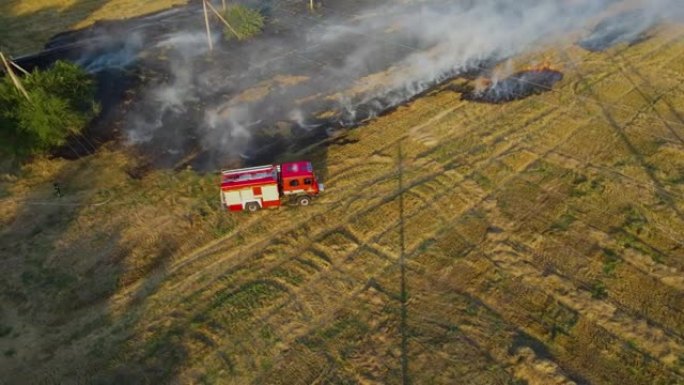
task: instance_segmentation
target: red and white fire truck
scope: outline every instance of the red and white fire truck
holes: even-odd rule
[[[239,211],[243,210],[256,211],[262,208],[278,207],[287,201],[304,206],[309,205],[313,197],[319,194],[324,188],[323,184],[319,183],[315,176],[311,162],[305,161],[299,161],[273,165],[268,165],[230,170],[222,170],[221,175],[221,201],[224,207],[231,211]]]

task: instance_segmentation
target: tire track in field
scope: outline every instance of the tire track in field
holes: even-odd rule
[[[563,293],[570,292],[575,292],[575,285],[570,285],[564,288]],[[502,267],[506,267],[505,271],[509,271],[513,270],[514,265],[510,264]],[[546,277],[549,273],[548,271],[541,272],[535,273],[542,277]],[[509,262],[513,263],[520,263],[519,258],[515,257]],[[496,265],[500,265],[500,261],[494,260]],[[478,296],[477,291],[470,294]],[[554,288],[554,285],[549,285],[549,287]],[[489,215],[488,217],[497,216],[495,215]],[[539,285],[533,285],[533,287],[537,287]],[[521,276],[525,276],[522,273]],[[476,248],[471,248],[472,250]],[[499,226],[494,226],[497,227]],[[531,265],[530,266],[531,269]]]
[[[534,263],[507,244],[505,239],[496,239],[506,237],[503,231],[499,236],[497,232],[489,235],[490,242],[494,242],[494,252],[483,255],[495,266],[500,267],[498,271],[507,273],[510,278],[515,280],[522,279],[526,286],[545,295],[553,294],[554,298],[577,312],[586,316],[591,309],[598,315],[588,320],[622,341],[632,341],[624,338],[626,333],[629,337],[638,336],[641,343],[645,342],[649,344],[646,352],[640,350],[641,354],[649,358],[652,353],[662,353],[658,358],[662,359],[661,364],[666,366],[671,371],[677,370],[670,360],[677,356],[669,353],[669,348],[681,349],[682,346],[655,330],[655,335],[662,339],[662,344],[654,348],[649,338],[654,335],[654,330],[646,327],[644,323],[634,322],[634,318],[626,318],[618,312],[608,320],[603,320],[601,311],[614,306],[597,300],[594,304],[598,308],[575,305],[579,303],[585,303],[592,300],[590,295],[569,282],[567,278],[551,270],[540,271],[533,267]],[[519,311],[516,307],[505,309],[508,304],[504,305],[497,303],[500,299],[496,294],[487,300],[491,295],[483,294],[491,290],[491,285],[485,284],[486,291],[482,292],[473,285],[456,285],[477,298],[486,298],[482,300],[515,320],[514,324],[526,329],[525,325],[520,323]],[[473,262],[468,261],[475,271],[480,270]],[[614,325],[628,327],[617,331]],[[441,279],[442,284],[451,284],[447,280]],[[490,213],[487,218],[496,217]],[[494,226],[502,226],[500,222]],[[509,275],[514,272],[513,276]]]
[[[655,175],[649,167],[643,155],[639,152],[626,133],[624,127],[619,124],[609,110],[606,104],[602,102],[591,86],[588,85],[584,75],[574,61],[565,54],[564,54],[572,66],[580,81],[587,84],[587,91],[592,99],[599,107],[604,117],[629,151],[631,153],[651,180],[658,192],[664,191],[667,192],[662,183]],[[684,221],[684,214],[678,208],[669,195],[665,194],[660,194],[662,199],[666,202],[671,209],[676,213],[680,220]]]
[[[191,254],[200,253],[189,258],[185,258],[176,265],[172,265],[168,270],[169,274],[207,255],[219,252],[230,247],[221,245],[224,241],[233,238],[239,234],[237,230],[218,240],[211,242],[210,246],[201,247],[199,251],[194,252]],[[413,127],[410,131],[414,132],[426,128],[461,108],[468,103],[462,102],[455,106],[443,111],[436,109],[429,110],[438,113],[426,122]],[[393,146],[400,141],[409,137],[409,134],[405,134],[393,139],[379,148],[374,150],[373,153],[380,153]],[[315,217],[330,212],[335,208],[321,213],[317,213],[290,227],[288,230],[295,229],[304,223],[307,223]],[[365,163],[365,159],[360,159],[335,174],[343,173],[349,171],[353,172],[354,168]],[[473,132],[476,129],[484,125],[486,122],[468,126],[471,129],[464,131],[463,136]],[[385,175],[369,182],[369,184],[375,184],[392,178],[392,175]],[[490,119],[489,121],[496,121],[503,115],[509,112],[503,111]],[[256,218],[248,223],[256,226],[260,221]],[[356,196],[350,199],[359,199],[363,197],[360,193]],[[329,178],[328,182],[333,182],[340,177]],[[333,206],[343,199],[329,203],[327,203]],[[288,232],[287,230],[276,233],[281,234]],[[522,105],[518,109],[526,107]]]
[[[561,201],[567,199],[568,197],[553,190],[551,190],[539,184],[523,179],[521,181],[540,190],[549,195],[552,195]],[[682,335],[670,327],[665,325],[660,321],[654,321],[652,317],[648,320],[653,323],[659,328],[663,329],[667,334],[681,340]],[[517,218],[518,221],[533,217],[544,217],[543,212],[543,207],[532,207],[529,211]],[[577,222],[583,223],[588,228],[603,233],[607,238],[608,234],[584,220],[580,211],[575,216]],[[672,274],[666,276],[653,274],[648,272],[643,272],[646,277],[650,277],[662,282],[667,285],[667,278]],[[630,314],[634,314],[635,310],[614,301],[609,301],[614,305],[626,313]],[[623,217],[619,217],[609,212],[608,209],[604,210],[599,209],[603,215],[607,215],[616,218],[621,222]],[[579,287],[586,287],[587,283],[572,279],[575,285]],[[572,173],[568,168],[565,175]],[[561,246],[566,246],[562,243],[554,242]],[[636,314],[637,318],[643,316]],[[562,175],[557,179],[563,179]]]
[[[428,178],[428,182],[429,180],[431,178]],[[449,191],[447,190],[449,189],[445,190],[445,191]],[[325,277],[321,278],[322,279]],[[505,151],[504,150],[504,152],[505,152]]]
[[[295,334],[288,330],[283,333],[282,339],[291,343],[295,340],[311,333],[315,330],[330,322],[332,315],[337,311],[334,309],[340,309],[345,307],[353,301],[365,290],[366,282],[359,282],[359,287],[348,294],[344,296],[344,300],[340,301],[340,305],[326,314],[321,316],[318,320],[309,322],[309,326],[304,334]],[[407,252],[406,258],[409,260],[422,252],[423,249],[432,242],[432,240],[449,231],[451,226],[444,226],[433,233],[425,236],[425,240],[411,250]],[[450,224],[456,223],[466,214],[493,195],[496,191],[488,193],[483,193],[480,199],[470,206],[465,208],[451,218]],[[520,173],[535,163],[538,159],[532,159],[521,169],[502,182],[499,188],[505,186],[508,181],[513,179]],[[379,273],[379,275],[385,275],[396,269],[396,265],[391,265]]]
[[[582,284],[556,271],[551,275],[534,267],[535,261],[527,256],[537,252],[531,247],[520,243],[511,244],[506,231],[499,234],[490,234],[490,238],[496,243],[491,256],[492,260],[507,271],[515,271],[517,275],[534,287],[542,288],[544,292],[552,295],[560,302],[581,314],[613,334],[626,341],[635,340],[643,351],[653,357],[672,370],[684,375],[684,370],[676,367],[679,357],[684,355],[684,345],[680,337],[658,327],[651,325],[641,317],[634,317],[628,316],[629,310],[622,314],[623,307],[610,301],[606,301],[595,299],[587,292],[581,288]],[[495,205],[488,205],[488,218],[505,218]],[[509,229],[509,233],[515,233],[515,223],[496,222],[492,224],[503,229]],[[542,187],[543,191],[549,192]]]
[[[355,218],[365,215],[379,207],[390,202],[396,198],[393,194],[388,197],[386,197],[379,202],[370,206],[366,206],[365,209],[347,216],[343,223]],[[417,185],[422,185],[432,181],[444,173],[441,169],[440,171],[432,173],[427,176],[422,178],[417,183],[412,183],[409,187],[411,188]],[[318,234],[313,240],[309,239],[309,243],[313,244],[319,242],[326,237],[339,230],[336,228],[328,228]],[[388,173],[389,177],[396,177],[392,173]],[[517,128],[512,126],[511,130],[515,130]],[[538,129],[544,128],[542,126]]]
[[[200,255],[194,255],[189,258],[185,258],[177,264],[170,268],[170,273],[181,268],[206,254],[219,251],[221,247],[220,243],[233,238],[237,235],[239,230],[237,230],[226,236],[211,242],[199,249],[194,251],[193,254],[197,253]],[[462,103],[458,105],[440,112],[431,118],[426,122],[416,127],[425,127],[435,123],[461,107],[466,103]],[[347,171],[354,172],[355,168],[368,162],[364,159],[360,159],[347,167],[347,168],[337,172],[336,178],[332,178],[327,181],[328,183],[333,182],[337,179],[341,178],[340,174],[344,174]],[[391,147],[404,137],[401,137],[388,142],[380,148],[374,150],[373,152],[381,152]],[[254,216],[255,218],[249,221],[244,227],[248,228],[252,225],[257,224],[262,220],[259,216]],[[314,216],[310,216],[291,228],[296,228],[297,226],[310,220]],[[313,146],[313,147],[327,143],[329,140],[327,139]],[[382,181],[382,179],[377,179],[370,182],[377,183]],[[337,204],[340,200],[327,203],[333,205]],[[313,215],[320,215],[319,212]],[[356,199],[361,198],[357,196]]]
[[[635,61],[644,62],[670,49],[674,45],[680,43],[684,38],[684,33],[678,33],[658,46],[646,52],[639,55]],[[620,68],[602,72],[598,79],[592,82],[586,82],[587,87],[592,87],[606,79],[620,73]],[[625,53],[633,52],[633,47],[627,46],[616,51],[615,55],[624,56]],[[577,87],[579,83],[575,83],[572,88],[575,90],[575,94],[578,94]],[[559,51],[559,54],[569,59],[567,53]],[[573,62],[571,58],[568,62],[572,65]],[[590,53],[584,55],[596,55],[598,55]]]
[[[532,163],[534,162],[533,160]]]
[[[568,279],[555,273],[551,274],[540,271],[533,267],[533,262],[523,254],[515,251],[515,249],[499,245],[491,257],[493,261],[504,270],[516,272],[516,276],[522,278],[523,282],[538,288],[551,295],[557,300],[608,331],[624,341],[635,341],[639,350],[647,356],[653,357],[670,369],[682,373],[677,365],[677,361],[684,352],[684,347],[672,336],[660,329],[650,325],[647,320],[631,317],[619,311],[619,307],[608,302],[595,299],[586,291],[578,288]],[[531,253],[531,248],[526,250]]]
[[[240,233],[236,231],[211,243],[193,252],[189,258],[185,258],[177,264],[170,267],[169,272],[170,274],[209,254],[220,252],[222,250],[231,247],[220,245],[225,241],[233,238]],[[343,197],[338,200],[328,203],[334,207],[322,213],[317,212],[285,230],[276,233],[275,235],[284,234],[296,229],[303,224],[308,222],[315,217],[333,211],[335,205],[342,201],[346,197]],[[373,184],[382,182],[392,178],[392,173],[388,173],[375,178],[368,183]],[[375,152],[381,152],[395,145],[401,138],[389,142],[381,148],[373,151]],[[353,172],[354,168],[365,163],[365,158],[351,163],[346,169]],[[259,223],[264,219],[259,216],[249,221],[246,227],[248,228]],[[347,200],[352,199],[359,199],[366,198],[373,195],[358,193],[353,196],[347,198]],[[429,120],[429,123],[434,123],[439,120],[444,118],[449,113],[441,114],[441,113]],[[327,182],[334,182],[334,178],[330,178]],[[345,173],[344,169],[337,173]],[[422,126],[428,125],[427,123],[420,125]]]
[[[393,228],[396,228],[397,223],[394,223],[384,232],[380,234],[378,238],[382,236],[386,233],[393,230]],[[505,153],[512,147],[516,145],[515,144],[510,144],[508,149],[502,152]],[[450,193],[450,189],[445,189],[445,194],[446,194]],[[326,278],[325,274],[318,279],[324,279]],[[279,306],[275,306],[276,310],[275,311],[276,313],[279,309]],[[361,284],[365,285],[367,283],[363,282],[359,282],[359,284]],[[535,161],[534,160],[530,160],[530,164],[531,164]],[[419,214],[422,210],[418,209],[417,211]],[[534,133],[534,132],[530,133],[527,133],[527,135],[530,135]],[[486,163],[488,164],[492,160],[488,160]],[[466,208],[464,211],[464,213],[468,211]],[[354,251],[355,254],[359,251]],[[312,282],[307,283],[310,285],[311,283]],[[288,335],[291,333],[285,333]],[[540,129],[542,128],[541,126]],[[392,200],[394,199],[393,197]]]
[[[680,133],[674,126],[664,118],[656,108],[656,104],[661,100],[664,102],[670,111],[679,121],[680,127],[684,127],[684,117],[675,109],[673,104],[664,96],[668,91],[665,91],[654,97],[652,97],[640,87],[645,86],[652,92],[656,91],[649,81],[634,67],[627,61],[623,61],[623,63],[618,63],[613,56],[611,60],[617,67],[621,69],[624,76],[644,100],[647,104],[647,109],[650,109],[660,120],[670,132],[679,142],[680,144],[684,144],[684,134]],[[639,84],[629,75],[630,73],[638,78],[642,82]],[[676,87],[679,87],[680,82]]]
[[[663,330],[664,334],[671,336],[673,339],[677,339],[683,347],[682,332],[676,330],[671,326],[664,325],[662,321],[657,321],[652,317],[648,319],[650,323]],[[638,318],[645,318],[636,312],[637,311],[619,303],[614,300],[609,299],[605,302],[608,302],[620,310],[627,314],[631,314]],[[558,199],[563,200],[566,196],[537,184],[525,180],[524,182],[539,188],[543,192],[550,195],[555,195]],[[576,221],[580,222],[588,228],[601,233],[606,237],[610,237],[605,232],[593,226],[582,218],[581,212],[576,215]],[[541,208],[533,209],[521,217],[535,217],[544,216]],[[564,277],[569,280],[577,287],[588,287],[588,283],[565,276]],[[543,256],[539,255],[534,249],[526,245],[519,245],[543,260]],[[647,272],[642,272],[646,277],[650,277],[662,283],[662,276],[655,276],[651,273]],[[552,242],[567,249],[577,252],[577,250],[553,239]],[[578,257],[584,257],[583,253],[579,253]],[[605,214],[612,215],[606,211],[604,211]],[[624,257],[619,258],[624,261]],[[562,275],[559,271],[557,275]]]
[[[303,221],[272,235],[274,237],[281,237],[294,232],[301,227],[301,223],[306,223],[317,217],[341,208],[334,206],[322,213],[316,213],[308,217]],[[348,205],[341,209],[347,209],[349,205],[367,196],[374,197],[378,194],[371,192],[362,191],[354,194],[348,197],[343,197],[339,200],[346,200]],[[381,175],[370,181],[369,184],[376,184],[390,180],[395,177],[395,172],[392,171]],[[248,245],[247,248],[256,250],[269,244],[269,240],[257,239],[256,241]],[[231,248],[227,245],[219,247],[218,250],[207,250],[202,254],[217,253],[224,249]],[[363,212],[368,212],[382,204],[387,203],[386,200],[375,203]],[[483,122],[471,126],[468,132],[472,132],[488,122]],[[346,217],[349,218],[359,215],[359,213],[354,213]],[[396,141],[391,142],[393,143],[388,143],[386,147],[391,147]],[[178,269],[171,268],[169,275]],[[242,260],[248,259],[253,254],[249,254],[247,257],[242,258]],[[223,258],[213,264],[221,262],[225,258]],[[519,109],[526,108],[523,104]],[[428,126],[423,123],[422,126]],[[362,160],[357,163],[361,164]],[[507,113],[503,111],[501,114]],[[198,256],[202,257],[203,255]]]

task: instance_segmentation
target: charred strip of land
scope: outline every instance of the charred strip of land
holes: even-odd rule
[[[636,44],[648,38],[647,31],[658,21],[648,16],[646,10],[634,10],[617,14],[606,18],[597,24],[588,36],[576,43],[581,47],[592,52],[600,52],[622,43],[626,43],[630,45]]]
[[[551,91],[554,85],[564,77],[561,72],[551,69],[538,69],[521,71],[498,81],[484,80],[484,87],[472,87],[462,94],[462,98],[469,101],[498,104],[522,99],[545,92]]]

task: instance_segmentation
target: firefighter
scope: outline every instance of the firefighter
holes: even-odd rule
[[[61,188],[58,182],[54,182],[53,185],[55,196],[60,198],[62,197]]]

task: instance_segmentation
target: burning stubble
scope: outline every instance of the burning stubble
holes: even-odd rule
[[[471,101],[496,104],[503,103],[526,98],[530,96],[538,94],[552,90],[553,86],[563,78],[563,74],[559,71],[553,68],[550,63],[546,62],[540,64],[518,72],[512,72],[513,65],[510,59],[506,64],[503,71],[503,77],[501,70],[497,71],[490,77],[480,77],[476,79],[470,89],[465,90],[462,94],[462,99]]]

